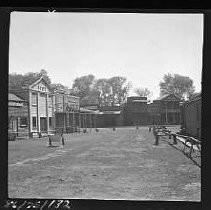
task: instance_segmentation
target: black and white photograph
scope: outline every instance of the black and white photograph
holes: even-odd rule
[[[203,13],[157,13],[73,12],[24,12],[12,11],[10,17],[9,44],[8,102],[8,198],[41,199],[85,199],[147,201],[201,201],[201,128],[203,37]]]

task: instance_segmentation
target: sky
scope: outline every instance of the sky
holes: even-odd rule
[[[23,74],[29,72],[38,72],[42,69],[46,70],[53,83],[60,83],[71,88],[75,78],[89,74],[93,74],[97,79],[102,78],[109,78],[115,76],[123,76],[127,78],[127,81],[133,83],[129,96],[135,95],[134,89],[138,87],[148,88],[153,94],[151,100],[159,97],[160,90],[159,85],[164,75],[168,73],[184,75],[191,78],[197,92],[201,90],[202,59],[203,37],[203,14],[172,14],[140,13],[85,13],[73,12],[69,13],[45,12],[11,12],[9,56],[9,73],[16,73]]]

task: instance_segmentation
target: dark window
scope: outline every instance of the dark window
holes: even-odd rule
[[[27,127],[28,123],[27,122],[27,118],[25,117],[21,117],[20,120],[20,127]]]
[[[40,92],[40,97],[45,97],[46,95],[47,94],[41,93]]]
[[[32,127],[34,130],[37,126],[36,117],[32,117]]]
[[[49,117],[49,127],[52,127],[52,117]]]

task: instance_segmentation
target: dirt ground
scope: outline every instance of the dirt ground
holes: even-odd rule
[[[137,130],[133,127],[119,128],[115,131],[111,129],[100,129],[98,133],[93,130],[86,133],[65,135],[65,147],[48,147],[48,142],[47,138],[39,139],[21,140],[13,142],[9,142],[9,155],[8,159],[9,163],[8,182],[9,198],[56,198],[69,199],[73,198],[88,199],[97,199],[157,200],[164,200],[201,201],[201,169],[191,160],[181,152],[182,145],[178,144],[175,148],[168,143],[172,141],[165,137],[161,139],[158,146],[154,146],[154,138],[152,132],[149,132],[147,127],[141,127]]]

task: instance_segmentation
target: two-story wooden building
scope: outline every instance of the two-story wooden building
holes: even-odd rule
[[[12,93],[22,98],[27,102],[28,110],[28,125],[29,135],[32,136],[36,136],[40,133],[48,133],[53,131],[54,129],[54,108],[53,103],[54,97],[51,91],[50,87],[45,80],[41,77],[41,78],[30,83],[25,86],[15,90],[11,90]]]
[[[57,131],[61,132],[62,131],[66,133],[77,132],[82,128],[92,127],[96,126],[96,117],[95,119],[96,112],[94,111],[82,108],[80,111],[79,97],[74,96],[64,90],[55,90],[53,91],[46,81],[42,78],[32,81],[23,87],[13,90],[9,90],[14,94],[9,94],[9,117],[14,119],[14,110],[19,110],[18,114],[16,113],[16,118],[10,123],[13,129],[18,127],[14,124],[18,122],[17,116],[21,119],[24,118],[27,126],[29,136],[37,136],[41,133],[42,134],[48,134]],[[21,108],[23,101],[27,105]],[[16,107],[12,107],[12,103],[16,103]],[[10,114],[13,112],[13,115]]]
[[[132,96],[134,97],[128,97],[127,100],[126,105],[125,103],[123,110],[124,108],[124,125],[130,126],[131,125],[144,125],[148,124],[148,120],[147,105],[147,97],[138,97]]]
[[[79,97],[73,96],[69,94],[63,90],[56,90],[55,92],[54,90],[54,94],[55,122],[55,129],[62,130],[67,133],[76,132],[79,130],[80,126],[80,114]]]

